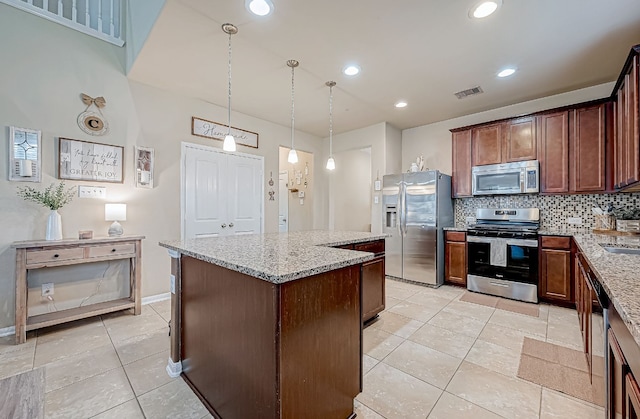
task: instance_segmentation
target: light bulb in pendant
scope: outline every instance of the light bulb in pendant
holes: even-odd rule
[[[231,152],[235,152],[236,150],[236,144],[233,136],[229,134],[227,136],[226,134],[223,144],[223,150],[226,151]]]
[[[294,164],[298,162],[298,158],[297,153],[295,149],[291,149],[288,155],[288,162],[292,164]]]
[[[333,158],[334,157],[330,157],[327,162],[326,168],[329,170],[334,170],[335,168],[335,162]]]

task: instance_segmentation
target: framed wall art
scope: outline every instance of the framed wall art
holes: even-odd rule
[[[60,179],[122,183],[123,181],[123,161],[124,147],[71,139],[59,137],[59,171],[58,176]]]
[[[14,181],[41,182],[41,131],[10,126],[9,129],[9,180]]]
[[[154,170],[154,149],[140,146],[136,146],[134,153],[136,173],[136,187],[145,188],[153,188]]]
[[[196,117],[192,117],[192,135],[223,141],[228,132],[228,125],[226,125]],[[231,135],[235,138],[236,144],[254,148],[258,148],[258,144],[259,134],[254,132],[248,131],[234,127],[231,127]]]

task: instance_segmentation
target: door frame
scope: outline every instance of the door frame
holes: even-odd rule
[[[280,193],[280,176],[286,175],[286,182],[285,187],[288,191],[287,185],[289,180],[288,170],[279,170],[278,175],[278,181],[279,179],[278,186],[279,184],[278,193],[279,197],[278,208],[278,223],[279,225],[280,211],[280,199],[286,199],[287,203],[287,209],[286,213],[287,221],[287,234],[289,231],[289,197],[288,193],[284,195],[284,197]],[[278,225],[278,232],[280,232],[280,229]]]
[[[180,234],[181,240],[184,240],[186,227],[186,189],[185,185],[186,179],[186,149],[193,149],[208,152],[213,152],[226,155],[235,155],[260,161],[261,171],[260,169],[261,179],[261,185],[264,181],[264,156],[260,156],[252,154],[236,152],[232,153],[225,152],[219,148],[186,142],[182,141],[181,144],[180,171]],[[264,191],[264,184],[260,189],[260,216],[261,234],[265,234],[265,214]]]

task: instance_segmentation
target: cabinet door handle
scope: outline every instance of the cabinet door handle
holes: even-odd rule
[[[235,224],[231,223],[229,225],[230,228],[234,227],[234,225]]]
[[[59,254],[53,254],[55,255],[52,257],[57,258],[59,257]]]
[[[112,252],[116,252],[116,249],[114,248],[110,251]]]
[[[227,226],[226,222],[225,224],[224,222],[221,226],[222,228],[226,228]]]

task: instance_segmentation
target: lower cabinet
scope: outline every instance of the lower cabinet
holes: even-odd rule
[[[373,260],[363,263],[361,272],[362,278],[362,321],[365,322],[372,319],[385,308],[385,240],[378,240],[364,243],[356,243],[353,247],[354,250],[374,253],[375,257]]]
[[[569,304],[574,302],[573,283],[573,278],[571,274],[571,261],[572,257],[571,246],[571,238],[559,236],[542,236],[540,240],[540,250],[539,265],[540,278],[539,297],[544,300],[554,302]]]
[[[445,231],[445,282],[466,287],[467,283],[466,276],[467,278],[466,238],[466,232],[449,231]]]
[[[640,418],[640,389],[637,382],[632,374],[628,373],[626,377],[625,384],[626,418],[632,419],[636,419]]]
[[[608,330],[608,364],[606,372],[606,386],[609,390],[608,405],[606,415],[606,419],[640,419],[640,387],[636,378],[640,375],[640,347],[613,305],[609,304],[610,326]]]
[[[609,411],[607,415],[607,419],[617,419],[624,418],[626,410],[625,399],[625,383],[628,366],[617,340],[612,330],[608,329],[608,350],[609,364],[607,368],[607,372],[609,392]]]

